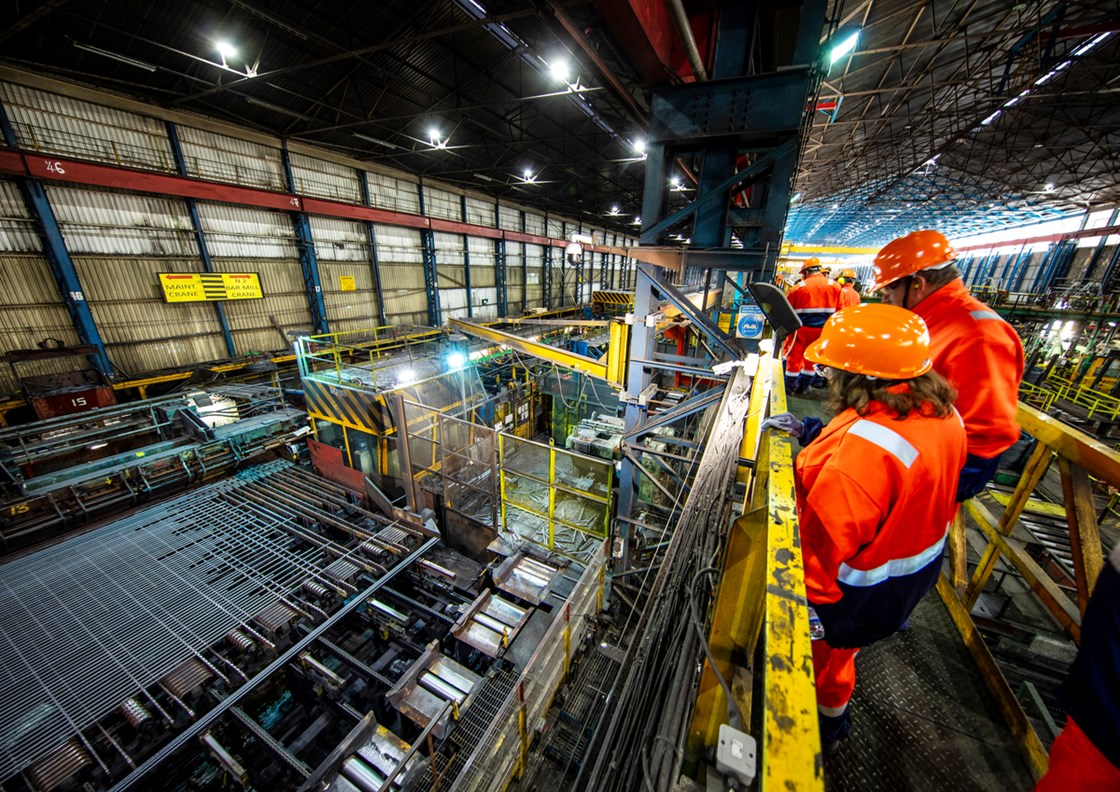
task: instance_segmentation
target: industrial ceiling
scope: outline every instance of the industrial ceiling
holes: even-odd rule
[[[510,200],[630,231],[640,208],[645,165],[635,149],[647,123],[650,82],[677,80],[681,72],[651,78],[647,54],[613,22],[619,3],[506,0],[385,0],[369,3],[238,0],[113,0],[97,3],[18,3],[0,35],[8,61],[35,69],[399,168]],[[1115,0],[859,0],[832,0],[826,30],[837,31],[821,46],[826,65],[833,42],[859,29],[856,50],[830,65],[803,148],[786,238],[807,243],[873,245],[915,228],[933,226],[955,235],[1054,217],[1120,203],[1120,4]],[[695,23],[711,11],[712,2],[685,3]],[[567,76],[552,70],[560,60],[569,64]]]

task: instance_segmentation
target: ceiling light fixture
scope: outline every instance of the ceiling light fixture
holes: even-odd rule
[[[569,64],[563,58],[559,58],[549,63],[549,70],[552,76],[557,80],[566,84],[569,84],[570,71]]]
[[[356,133],[352,133],[353,137],[392,149],[396,149],[401,150],[401,147],[387,141],[360,133],[354,132]]]
[[[833,45],[829,53],[829,63],[830,67],[845,56],[852,52],[856,48],[861,30],[857,28],[850,33],[838,39],[837,43]]]
[[[611,207],[610,211],[610,215],[614,216],[619,214],[620,212],[620,207],[617,205],[615,205]]]
[[[437,149],[443,149],[447,147],[448,141],[441,138],[441,131],[436,127],[431,127],[429,130],[429,140],[432,146]]]
[[[73,41],[73,45],[78,49],[107,58],[151,72],[157,71],[157,66],[119,54],[91,45]]]
[[[227,58],[234,58],[237,54],[237,50],[228,41],[219,41],[215,43],[215,47],[222,60],[222,66],[228,68]]]
[[[493,178],[480,173],[474,173],[474,177],[482,181],[491,182],[495,181]]]
[[[246,96],[245,101],[250,104],[267,109],[302,120],[307,121],[311,120],[309,116],[297,112],[272,103],[265,100],[258,99],[250,96]]]
[[[645,156],[646,152],[647,146],[645,139],[640,139],[635,140],[633,144],[633,149],[637,154]]]

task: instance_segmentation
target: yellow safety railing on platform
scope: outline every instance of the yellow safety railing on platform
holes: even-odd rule
[[[759,432],[759,425],[766,415],[787,411],[781,362],[764,356],[752,388],[750,407],[740,454],[746,469],[747,497],[729,532],[724,565],[714,604],[709,639],[712,655],[732,689],[745,722],[752,721],[751,709],[760,709],[762,726],[759,755],[760,789],[823,792],[824,784],[802,559],[796,509],[792,437],[773,430]],[[727,700],[708,662],[704,664],[689,739],[689,755],[694,758],[717,745],[720,724],[727,722]],[[761,676],[762,701],[751,701],[754,683],[748,670],[735,665],[733,658],[753,658],[761,640],[763,657],[752,672]]]
[[[961,519],[954,524],[949,577],[943,576],[938,585],[939,592],[1013,732],[1022,745],[1036,777],[1043,775],[1048,765],[1046,750],[980,635],[970,614],[1002,555],[1014,567],[1057,625],[1079,644],[1081,620],[1090,594],[1104,563],[1090,476],[1115,487],[1120,486],[1120,454],[1097,440],[1022,402],[1018,412],[1019,425],[1038,441],[1011,496],[998,514],[993,514],[979,497],[965,503],[968,515],[976,522],[988,544],[970,576],[967,572]],[[1026,550],[1025,543],[1011,535],[1023,512],[1058,505],[1066,518],[1075,578],[1076,596],[1075,602]],[[1063,492],[1063,504],[1044,504],[1030,498],[1052,465],[1058,464]]]
[[[1055,400],[1066,401],[1081,407],[1087,411],[1087,417],[1091,418],[1116,420],[1120,413],[1120,398],[1090,387],[1083,383],[1076,383],[1067,379],[1051,376],[1046,379],[1043,389],[1053,394]]]

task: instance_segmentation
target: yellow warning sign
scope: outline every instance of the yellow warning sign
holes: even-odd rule
[[[218,301],[248,299],[262,299],[263,295],[257,273],[158,273],[166,302]]]
[[[339,277],[340,287],[341,291],[355,291],[356,287],[355,276],[343,275]]]

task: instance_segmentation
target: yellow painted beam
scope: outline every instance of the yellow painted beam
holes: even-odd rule
[[[1086,470],[1095,477],[1116,485],[1120,484],[1120,454],[1094,438],[1032,407],[1020,403],[1017,416],[1019,425],[1040,442]]]
[[[878,253],[881,248],[877,247],[826,246],[792,243],[787,243],[782,245],[781,254],[813,253],[827,255],[873,255]]]
[[[451,319],[450,323],[452,327],[466,334],[497,344],[504,345],[511,349],[602,380],[608,380],[608,367],[597,360],[515,335],[460,319]]]
[[[763,640],[765,678],[763,709],[761,789],[824,792],[824,782],[804,575],[797,516],[791,436],[770,429],[764,441],[769,443],[768,478],[767,586]],[[770,414],[786,411],[786,402],[780,361],[773,361]]]
[[[1061,518],[1065,518],[1066,514],[1066,510],[1063,504],[1050,503],[1032,499],[1027,501],[1023,511],[1040,515]],[[1011,497],[1011,493],[995,492],[991,492],[992,497],[1001,505],[1006,506],[1010,503]]]

